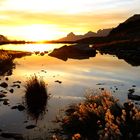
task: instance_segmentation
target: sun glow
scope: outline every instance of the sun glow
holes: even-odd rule
[[[0,34],[7,36],[9,39],[22,40],[30,40],[37,41],[48,40],[52,40],[59,39],[66,36],[69,32],[73,32],[76,34],[84,34],[89,31],[93,31],[95,32],[99,30],[99,29],[103,29],[115,27],[122,22],[123,22],[128,18],[134,14],[139,13],[139,9],[140,1],[138,0],[98,0],[100,1],[88,0],[84,1],[84,0],[41,0],[0,0]]]
[[[58,32],[58,28],[52,25],[49,25],[45,24],[47,25],[43,24],[45,25],[41,24],[31,24],[33,25],[25,26],[17,27],[18,29],[16,30],[20,31],[20,35],[19,38],[22,37],[20,38],[25,38],[25,40],[37,41],[50,40],[56,39],[60,37],[59,33]]]

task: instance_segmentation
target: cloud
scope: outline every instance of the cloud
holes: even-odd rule
[[[0,21],[0,24],[3,25],[16,26],[20,25],[20,26],[24,25],[39,24],[50,24],[58,26],[62,28],[69,28],[73,27],[78,28],[90,28],[96,30],[99,28],[103,28],[111,26],[112,28],[115,24],[116,25],[125,19],[126,19],[128,13],[123,14],[123,16],[121,11],[117,13],[109,13],[103,12],[102,14],[98,13],[94,14],[90,13],[78,15],[70,15],[68,16],[64,14],[64,15],[48,13],[40,13],[28,12],[10,11],[2,11],[1,10],[0,15],[8,15],[5,19],[5,20]]]
[[[55,29],[61,33],[64,32],[68,33],[69,32],[73,31],[77,33],[83,33],[89,31],[89,30],[96,31],[99,29],[114,27],[128,18],[134,14],[140,12],[140,1],[138,0],[97,0],[99,1],[91,0],[0,0],[0,31],[2,31],[8,33],[8,29],[11,33],[15,30],[13,29],[17,30],[23,26],[30,26],[36,24],[44,25],[42,27],[48,26],[48,28],[51,24]]]
[[[87,12],[96,12],[102,10],[117,9],[131,7],[135,7],[134,2],[134,0],[100,0],[96,1],[90,0],[6,0],[1,8],[1,9],[10,10],[24,11],[41,12],[57,13],[64,14],[75,14]]]

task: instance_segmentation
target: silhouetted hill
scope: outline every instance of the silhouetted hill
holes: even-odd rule
[[[65,37],[58,40],[59,41],[75,41],[87,38],[92,37],[102,37],[107,36],[112,29],[102,29],[101,31],[101,29],[97,31],[97,33],[90,31],[83,35],[76,35],[72,32],[70,33]]]
[[[131,17],[124,22],[120,24],[110,32],[110,34],[104,39],[102,39],[103,42],[100,41],[99,43],[95,42],[93,47],[97,49],[102,53],[108,54],[115,55],[120,59],[124,59],[125,61],[133,66],[140,66],[140,13],[138,16],[138,14]]]
[[[131,17],[124,22],[120,24],[110,32],[109,37],[119,37],[134,38],[139,38],[140,36],[140,14],[136,14],[138,15],[135,15]]]
[[[102,33],[105,35],[103,32],[106,30],[100,30],[96,33],[100,36],[93,37],[83,38],[76,41],[79,43],[89,43],[87,44],[103,43],[105,45],[104,43],[109,43],[110,45],[110,42],[114,42],[118,43],[116,42],[123,40],[123,41],[125,40],[140,39],[140,14],[136,14],[138,15],[135,15],[131,17],[124,22],[120,24],[115,28],[110,31],[109,35],[105,36],[102,35]]]
[[[6,36],[1,35],[0,36],[0,42],[5,42],[9,40],[5,37]]]
[[[11,40],[4,36],[5,35],[0,35],[0,45],[7,44],[19,44],[32,43],[37,43],[33,41],[17,40]]]

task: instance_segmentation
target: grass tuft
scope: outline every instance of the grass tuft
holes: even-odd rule
[[[29,115],[34,119],[38,119],[40,115],[44,114],[46,110],[46,106],[49,95],[48,96],[46,85],[44,81],[42,80],[44,79],[39,78],[35,75],[33,76],[31,76],[28,81],[27,81],[25,86],[26,92],[25,97],[25,101]]]

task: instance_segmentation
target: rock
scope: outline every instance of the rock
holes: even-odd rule
[[[43,70],[40,71],[46,73],[48,72],[44,70]]]
[[[15,84],[10,87],[15,87],[20,88],[20,85],[16,84]]]
[[[43,56],[44,56],[44,52],[41,52],[40,55]]]
[[[36,127],[36,125],[30,125],[26,126],[26,129],[32,129]]]
[[[14,106],[10,108],[13,109],[19,109],[17,110],[21,111],[25,110],[25,107],[22,105],[17,105],[19,106]]]
[[[138,95],[133,95],[132,93],[128,93],[128,99],[139,101],[140,101],[140,96]]]
[[[37,56],[40,52],[39,51],[35,51],[35,53]]]
[[[9,100],[4,100],[3,105],[8,105],[9,104]]]
[[[104,88],[101,88],[101,90],[104,90]]]
[[[1,137],[6,138],[12,139],[10,138],[17,140],[23,140],[23,138],[22,134],[14,133],[1,133]]]
[[[18,105],[17,108],[20,112],[21,111],[25,110],[25,107],[22,105]]]
[[[8,87],[8,84],[6,82],[2,82],[0,85],[1,87],[6,88]]]
[[[10,89],[9,92],[12,93],[14,92],[14,89]]]
[[[17,83],[21,84],[21,81],[15,81],[12,83]]]
[[[129,89],[128,92],[129,90],[129,94],[131,94],[135,92],[135,89]]]
[[[49,51],[44,51],[45,54],[49,53],[47,52]]]
[[[7,77],[4,79],[7,81],[10,79]]]
[[[136,87],[136,85],[132,85],[132,87]]]
[[[7,92],[8,91],[1,90],[0,92],[6,94]]]
[[[105,83],[98,83],[95,85],[105,85]]]
[[[12,109],[17,109],[17,106],[13,106],[13,107],[10,108]]]
[[[6,95],[2,93],[0,93],[0,98],[6,97]]]
[[[63,82],[61,81],[57,80],[54,82],[56,82],[60,84]]]

